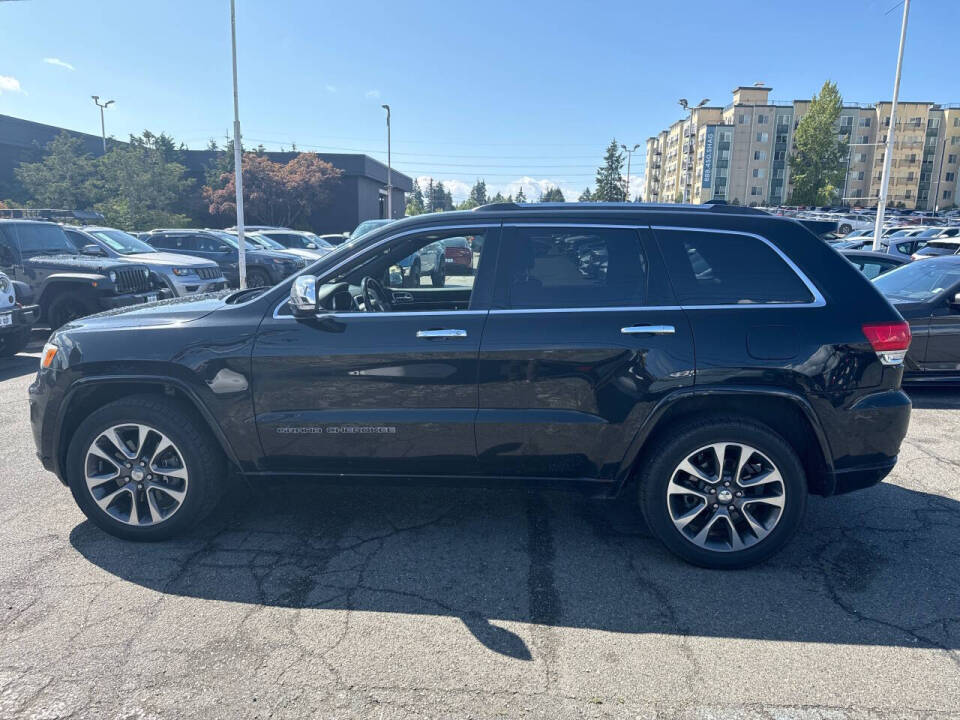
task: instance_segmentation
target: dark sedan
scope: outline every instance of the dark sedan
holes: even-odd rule
[[[873,279],[885,273],[907,264],[909,261],[899,256],[867,250],[840,250],[841,254],[854,265],[869,279]]]
[[[913,339],[906,356],[904,382],[921,383],[960,383],[960,256],[943,256],[907,264],[897,269],[879,276],[873,282],[909,323]]]

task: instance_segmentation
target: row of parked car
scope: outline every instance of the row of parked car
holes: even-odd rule
[[[42,321],[55,329],[76,318],[111,309],[177,297],[192,296],[239,286],[239,241],[237,229],[158,229],[135,235],[114,228],[89,225],[64,225],[53,222],[23,219],[0,219],[0,357],[15,354],[28,343],[30,325]],[[307,266],[347,239],[344,235],[321,236],[287,228],[256,226],[245,232],[245,256],[249,286],[270,286]]]

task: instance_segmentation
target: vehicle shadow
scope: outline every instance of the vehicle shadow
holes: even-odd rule
[[[952,649],[960,648],[957,608],[943,598],[954,597],[960,570],[960,502],[890,484],[832,499],[813,498],[799,537],[769,563],[747,570],[720,572],[695,568],[676,559],[649,535],[631,501],[597,502],[567,493],[435,488],[337,487],[285,482],[265,485],[224,504],[201,529],[181,539],[155,545],[118,541],[84,521],[69,535],[72,546],[90,562],[120,578],[167,594],[321,612],[332,610],[458,616],[475,639],[494,652],[526,661],[533,655],[520,635],[496,623],[511,622],[593,629],[605,631]]]
[[[20,354],[10,357],[0,359],[0,382],[36,372],[38,368],[38,358],[34,356]]]
[[[905,389],[916,409],[960,409],[960,388],[955,387],[945,388],[932,388],[928,387],[918,388],[909,387]]]

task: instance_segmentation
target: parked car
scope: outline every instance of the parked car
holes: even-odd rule
[[[31,328],[39,315],[39,307],[28,302],[28,289],[21,283],[16,283],[4,273],[0,271],[0,357],[9,357],[23,350],[29,342]]]
[[[314,259],[328,253],[335,247],[313,233],[304,231],[286,230],[261,230],[259,234],[279,244],[289,250],[308,251]]]
[[[928,241],[924,247],[916,251],[911,258],[914,260],[921,260],[933,257],[948,255],[954,255],[960,253],[960,237],[953,238],[948,237],[943,239],[937,239]]]
[[[835,219],[838,223],[838,234],[845,235],[857,230],[871,231],[875,222],[868,217],[860,214],[851,213],[845,214],[836,214],[830,215],[828,219]]]
[[[907,353],[903,382],[935,384],[960,384],[960,256],[952,255],[931,258],[909,264],[875,279],[874,283],[900,313],[910,323],[913,340]]]
[[[908,260],[896,255],[866,250],[840,250],[841,254],[861,271],[868,279],[872,279],[882,274],[908,263]]]
[[[473,251],[467,237],[457,237],[443,240],[445,275],[469,275],[473,273]]]
[[[247,241],[263,249],[301,258],[308,264],[313,262],[324,254],[316,251],[297,248],[287,248],[278,242],[272,239],[260,232],[245,232],[244,236]],[[230,233],[232,236],[237,237],[236,231],[225,231]]]
[[[172,292],[174,296],[186,296],[218,291],[226,287],[226,279],[217,264],[186,255],[159,252],[145,242],[123,231],[111,228],[92,226],[75,227],[64,226],[66,237],[78,251],[146,265]]]
[[[338,246],[346,241],[350,237],[349,233],[329,233],[325,234],[320,234],[319,237],[331,246]]]
[[[0,269],[11,279],[25,284],[40,310],[39,320],[46,322],[55,329],[75,319],[101,311],[172,297],[172,293],[154,277],[147,265],[82,254],[70,243],[61,227],[51,222],[25,220],[0,220]]]
[[[899,389],[910,329],[897,312],[858,270],[796,222],[735,206],[664,207],[571,202],[562,208],[507,204],[408,218],[374,231],[318,261],[310,271],[278,285],[86,319],[52,335],[29,395],[31,420],[41,462],[67,485],[91,522],[120,538],[150,540],[172,537],[198,522],[237,477],[279,475],[325,477],[351,483],[357,478],[442,480],[585,488],[596,497],[635,496],[651,532],[689,562],[711,567],[742,567],[771,556],[800,528],[808,493],[830,496],[874,485],[892,470],[909,422],[910,399]],[[484,237],[477,275],[466,285],[409,289],[391,278],[391,267],[424,248],[467,235]],[[608,270],[602,277],[585,278],[565,249],[569,236],[590,236],[607,249]]]
[[[226,231],[212,230],[169,229],[152,231],[144,241],[156,249],[200,258],[218,264],[231,288],[239,286],[239,247],[238,238]],[[271,286],[305,267],[307,263],[301,258],[271,250],[266,250],[246,239],[245,255],[248,287]]]
[[[423,277],[430,277],[431,287],[444,287],[446,278],[445,248],[442,241],[434,243],[430,243],[420,248],[414,253],[398,261],[395,267],[399,267],[402,275],[402,287],[421,287]]]
[[[394,221],[390,219],[372,219],[360,223],[353,232],[348,239],[350,240],[354,240],[374,230],[382,227]]]

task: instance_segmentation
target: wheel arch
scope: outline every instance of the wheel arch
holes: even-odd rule
[[[785,390],[746,387],[742,388],[696,388],[677,392],[663,399],[653,410],[635,436],[623,460],[616,487],[621,490],[630,483],[659,439],[678,423],[693,418],[702,418],[709,415],[750,418],[766,425],[782,436],[797,452],[806,473],[809,493],[821,495],[832,495],[834,483],[834,471],[831,452],[824,430],[812,407],[803,397]]]
[[[172,378],[148,376],[118,376],[92,378],[80,380],[71,387],[60,406],[54,436],[53,454],[56,473],[61,480],[66,479],[65,467],[70,437],[85,417],[94,410],[106,404],[132,395],[155,394],[175,399],[196,416],[209,431],[230,463],[238,470],[241,466],[237,454],[217,421],[195,393],[182,381]]]

